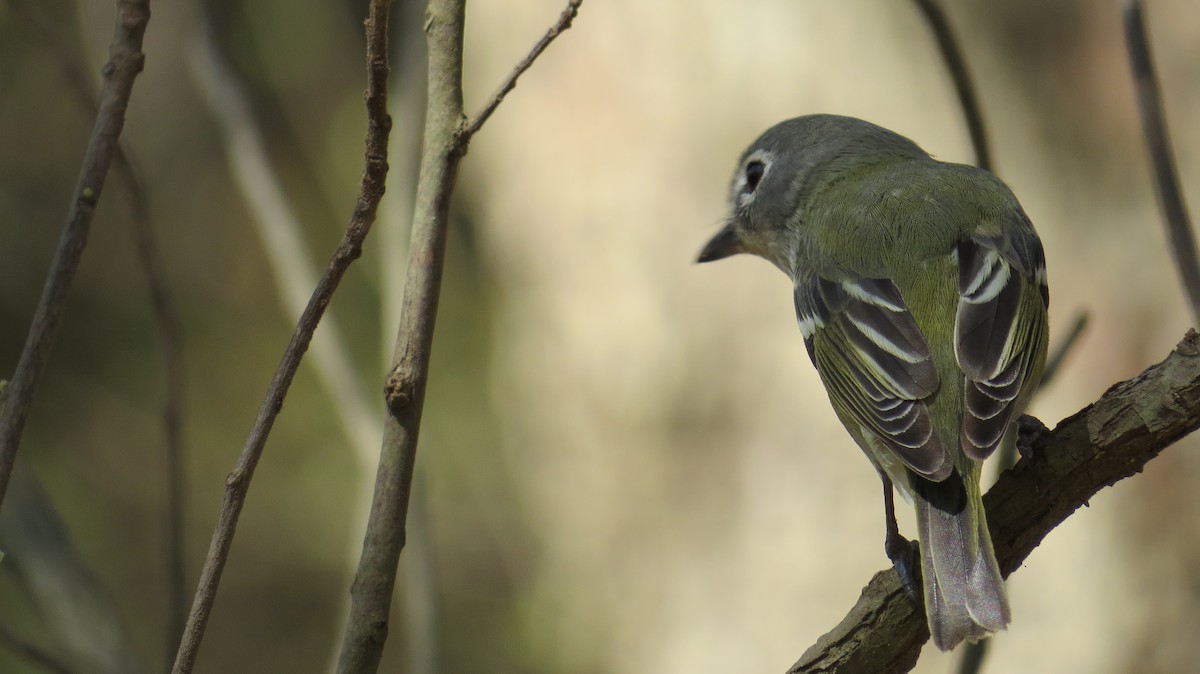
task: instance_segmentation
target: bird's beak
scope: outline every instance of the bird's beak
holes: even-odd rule
[[[705,246],[698,257],[697,262],[702,263],[718,260],[746,251],[740,237],[734,228],[734,224],[730,222],[723,227]]]

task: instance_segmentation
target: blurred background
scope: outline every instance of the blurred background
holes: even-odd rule
[[[801,343],[785,277],[758,258],[699,267],[692,260],[724,213],[727,180],[742,149],[771,124],[804,113],[857,115],[909,136],[942,160],[973,161],[955,93],[928,30],[912,3],[881,0],[651,3],[634,0],[587,0],[573,27],[539,60],[473,142],[460,173],[413,499],[422,530],[401,561],[404,573],[382,672],[781,672],[843,616],[873,572],[886,567],[878,478],[834,417]],[[309,265],[324,265],[351,213],[362,167],[363,2],[200,0],[155,4],[123,139],[138,170],[184,335],[187,595],[190,599],[230,471],[295,321],[280,296],[298,293],[275,258],[294,245]],[[1052,291],[1052,349],[1080,310],[1091,316],[1086,334],[1031,411],[1050,426],[1166,355],[1190,324],[1155,203],[1124,51],[1118,2],[945,3],[976,81],[999,175],[1011,185],[1044,238]],[[413,167],[421,123],[421,5],[397,0],[393,12],[392,172],[380,222],[319,330],[333,364],[305,360],[255,476],[197,667],[200,672],[321,672],[335,653],[378,451],[379,393],[396,323],[396,281],[404,266]],[[162,356],[122,189],[111,173],[67,314],[20,449],[25,469],[39,478],[87,568],[111,599],[122,641],[144,671],[162,671],[168,658]],[[984,672],[1182,672],[1200,657],[1200,457],[1189,439],[1152,462],[1144,474],[1105,491],[1048,537],[1011,581],[1014,623],[995,640]],[[32,7],[94,74],[105,61],[114,17],[111,0],[0,2],[0,374],[14,369],[66,211],[92,121],[20,4]],[[1150,0],[1147,17],[1186,198],[1200,205],[1200,51],[1194,2]],[[466,105],[475,111],[564,7],[562,0],[472,0],[467,8]],[[0,572],[0,626],[50,651],[60,636],[20,575]],[[956,660],[927,647],[917,672],[948,672]],[[0,672],[45,672],[0,647]],[[9,520],[34,520],[4,504]]]

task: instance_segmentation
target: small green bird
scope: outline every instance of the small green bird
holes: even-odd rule
[[[748,252],[772,262],[792,279],[799,329],[836,414],[878,471],[884,485],[887,532],[884,548],[907,582],[913,582],[905,563],[910,546],[899,534],[894,515],[893,485],[915,504],[927,619],[933,641],[942,651],[1006,628],[1011,613],[983,511],[980,483],[981,463],[1003,443],[1014,443],[1016,421],[1040,378],[1046,354],[1048,293],[1042,244],[1012,191],[991,173],[970,166],[938,162],[907,138],[859,119],[811,114],[769,128],[743,155],[731,185],[728,219],[699,255],[700,263]]]

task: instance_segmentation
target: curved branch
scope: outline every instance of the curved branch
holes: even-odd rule
[[[1002,476],[984,498],[995,551],[1004,576],[1014,572],[1045,536],[1099,491],[1138,472],[1161,451],[1200,426],[1200,335],[1191,329],[1165,360],[1127,381],[1114,385],[1096,402],[1059,423],[1053,431],[1041,429],[1028,436],[1026,456]],[[788,673],[839,672],[904,672],[912,668],[928,635],[922,608],[904,591],[894,570],[878,572],[864,589],[859,601],[841,623],[806,651]]]

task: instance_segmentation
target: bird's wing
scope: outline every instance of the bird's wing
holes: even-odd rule
[[[955,346],[958,363],[965,377],[964,412],[961,443],[965,454],[976,460],[986,459],[999,445],[1025,393],[1036,384],[1044,361],[1048,327],[1047,318],[1048,295],[1043,249],[1031,227],[1021,226],[1008,236],[975,236],[958,243],[959,281],[959,298],[955,326]]]
[[[831,281],[815,275],[798,281],[794,294],[798,320],[810,356],[827,388],[832,404],[877,438],[913,471],[934,480],[943,480],[953,468],[953,459],[937,438],[925,400],[937,390],[940,381],[926,341],[895,285],[887,279],[854,279]]]

